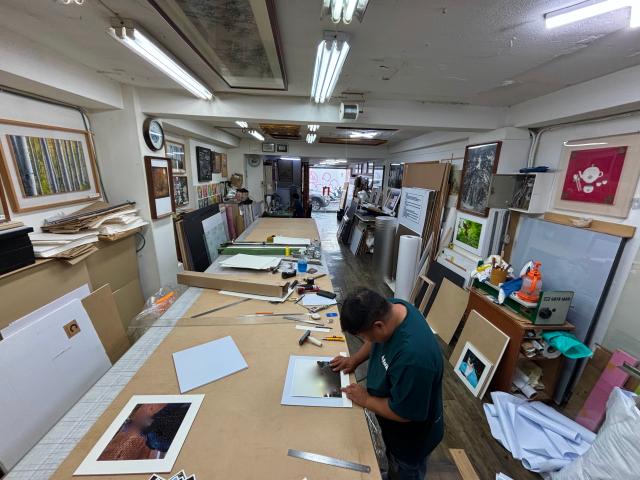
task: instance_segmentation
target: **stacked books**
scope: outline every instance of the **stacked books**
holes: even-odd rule
[[[33,250],[36,257],[43,258],[51,258],[74,259],[81,257],[87,256],[97,250],[95,243],[99,241],[97,230],[89,230],[79,233],[60,234],[52,233],[31,233],[29,236],[33,245]]]
[[[19,227],[0,231],[0,274],[10,272],[31,264],[35,263],[34,251],[28,233],[33,232],[33,228],[29,227]],[[6,225],[3,222],[2,226]]]

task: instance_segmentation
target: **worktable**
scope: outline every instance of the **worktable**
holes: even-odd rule
[[[308,343],[298,346],[298,340],[303,332],[295,327],[296,323],[276,317],[241,318],[237,316],[266,310],[277,312],[307,312],[304,308],[291,302],[277,305],[251,300],[197,319],[184,318],[239,299],[210,290],[190,288],[176,302],[82,399],[9,474],[8,479],[45,478],[68,479],[133,394],[180,394],[171,354],[176,351],[229,335],[233,338],[248,364],[248,369],[193,390],[189,394],[205,394],[205,398],[174,466],[174,473],[182,468],[202,479],[279,479],[326,478],[339,479],[380,478],[364,411],[360,408],[325,408],[284,406],[280,404],[289,355],[335,355],[346,350],[346,342],[327,342],[320,348]],[[244,241],[261,241],[274,234],[320,239],[313,219],[261,218],[241,236]],[[369,465],[373,471],[367,474],[288,457],[289,448],[317,453]],[[105,478],[147,480],[151,474],[109,476]],[[322,289],[333,290],[328,275],[315,281]],[[340,334],[339,319],[334,317],[331,334]],[[338,311],[336,306],[322,312],[323,321],[327,321],[326,313]],[[269,273],[255,273],[267,282]]]

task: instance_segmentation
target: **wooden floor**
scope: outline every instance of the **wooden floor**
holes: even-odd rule
[[[427,479],[432,480],[448,480],[461,479],[449,453],[450,448],[464,449],[481,480],[494,480],[496,473],[502,472],[516,480],[540,479],[540,477],[524,469],[519,461],[514,460],[511,456],[491,435],[483,410],[481,401],[473,397],[455,375],[449,363],[445,360],[444,387],[445,439],[430,456]],[[350,289],[359,286],[366,286],[390,297],[392,293],[385,283],[374,275],[372,265],[372,255],[354,256],[347,247],[338,243],[336,237],[338,224],[334,213],[314,213],[323,243],[323,247],[334,287],[340,296],[346,295]],[[359,381],[366,382],[366,364],[357,369],[356,376]],[[349,347],[351,351],[358,348],[358,338],[349,338]],[[442,343],[443,351],[448,356],[448,347]],[[385,464],[384,458],[378,460]]]

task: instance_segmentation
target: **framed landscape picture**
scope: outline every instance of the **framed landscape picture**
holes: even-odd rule
[[[560,172],[556,177],[554,200],[554,208],[624,218],[628,216],[640,172],[640,135],[634,134],[571,141],[565,142],[559,167]]]
[[[469,215],[462,212],[457,212],[453,243],[459,247],[478,256],[484,257],[487,252],[485,252],[486,244],[488,237],[487,230],[487,219],[485,218]]]
[[[174,141],[166,140],[165,142],[166,156],[170,158],[172,163],[172,167],[173,173],[186,173],[185,160],[185,148],[183,144]]]
[[[9,201],[14,212],[27,212],[96,200],[101,196],[94,155],[88,132],[81,130],[4,120],[0,120],[0,173],[8,194]]]
[[[171,164],[171,159],[164,157],[155,157],[147,156],[145,159],[145,167],[147,179],[147,185],[152,219],[159,219],[171,215],[175,210],[175,201],[172,190],[173,184],[173,178]]]
[[[471,145],[466,147],[461,181],[460,192],[458,198],[458,210],[485,217],[488,216],[489,210],[488,203],[492,176],[497,170],[502,142],[496,142],[478,145]]]

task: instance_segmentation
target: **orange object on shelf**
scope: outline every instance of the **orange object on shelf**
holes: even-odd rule
[[[534,267],[523,276],[523,283],[521,289],[516,294],[520,299],[527,302],[534,303],[538,301],[542,287],[542,275],[540,270],[541,262],[534,262]]]

